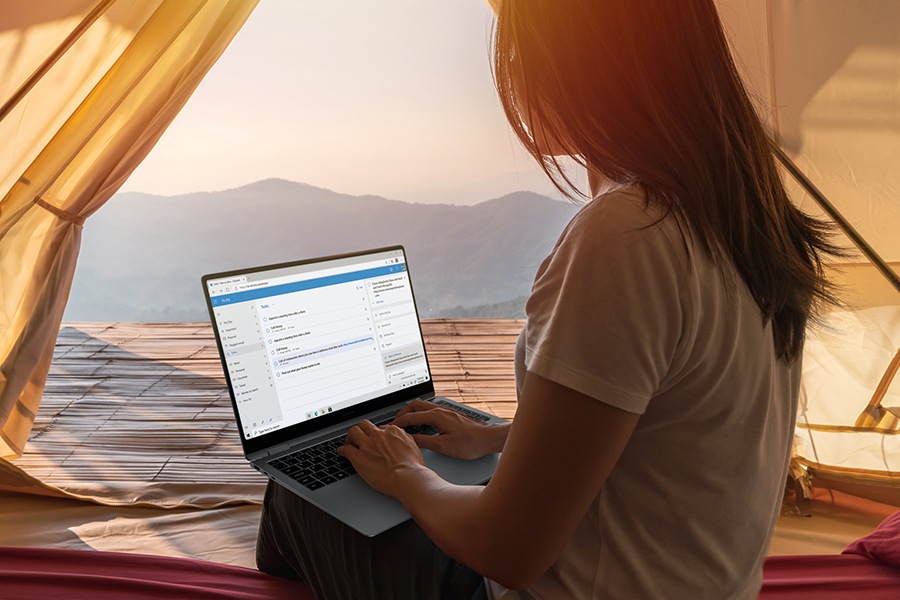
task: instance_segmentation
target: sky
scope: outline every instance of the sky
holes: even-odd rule
[[[134,172],[121,190],[167,195],[222,190],[273,177],[297,181],[354,195],[373,194],[404,201],[472,204],[524,188],[552,195],[552,187],[511,133],[493,87],[489,55],[491,12],[485,0],[342,0],[261,0],[250,18],[142,165]]]

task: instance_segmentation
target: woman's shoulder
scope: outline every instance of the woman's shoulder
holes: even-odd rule
[[[684,237],[675,215],[652,200],[641,186],[635,184],[616,188],[598,195],[591,200],[575,215],[564,233],[563,237],[587,238],[601,245],[625,243],[628,247],[634,244],[660,245],[668,251],[685,252]]]
[[[646,228],[664,224],[669,220],[667,211],[651,200],[646,191],[638,183],[614,188],[599,194],[585,204],[573,220],[603,223],[610,227],[617,226],[624,228]]]

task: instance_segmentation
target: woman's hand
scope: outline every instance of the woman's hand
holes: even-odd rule
[[[393,423],[400,428],[415,425],[429,425],[439,431],[438,435],[412,434],[412,438],[418,446],[450,457],[469,460],[501,451],[505,442],[509,424],[486,424],[467,417],[454,410],[435,406],[430,402],[415,400],[399,411]]]
[[[398,496],[403,477],[420,469],[426,469],[421,452],[409,435],[397,426],[389,425],[379,428],[367,420],[363,420],[348,431],[345,445],[337,449],[338,454],[350,460],[356,470],[369,485],[383,494],[394,497]]]

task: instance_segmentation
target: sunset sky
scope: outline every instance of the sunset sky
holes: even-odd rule
[[[374,194],[407,201],[470,204],[523,188],[550,194],[552,189],[510,133],[494,91],[489,65],[490,9],[484,0],[391,0],[385,3],[368,0],[263,0],[151,154],[122,189],[167,195],[226,189],[270,177],[289,179],[352,194]]]

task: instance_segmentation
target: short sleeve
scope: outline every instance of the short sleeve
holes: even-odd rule
[[[678,348],[688,303],[682,300],[682,281],[688,268],[687,251],[673,216],[666,215],[631,191],[619,191],[597,198],[580,211],[564,231],[555,248],[539,269],[527,305],[526,369],[538,375],[620,409],[642,414],[668,372]]]

